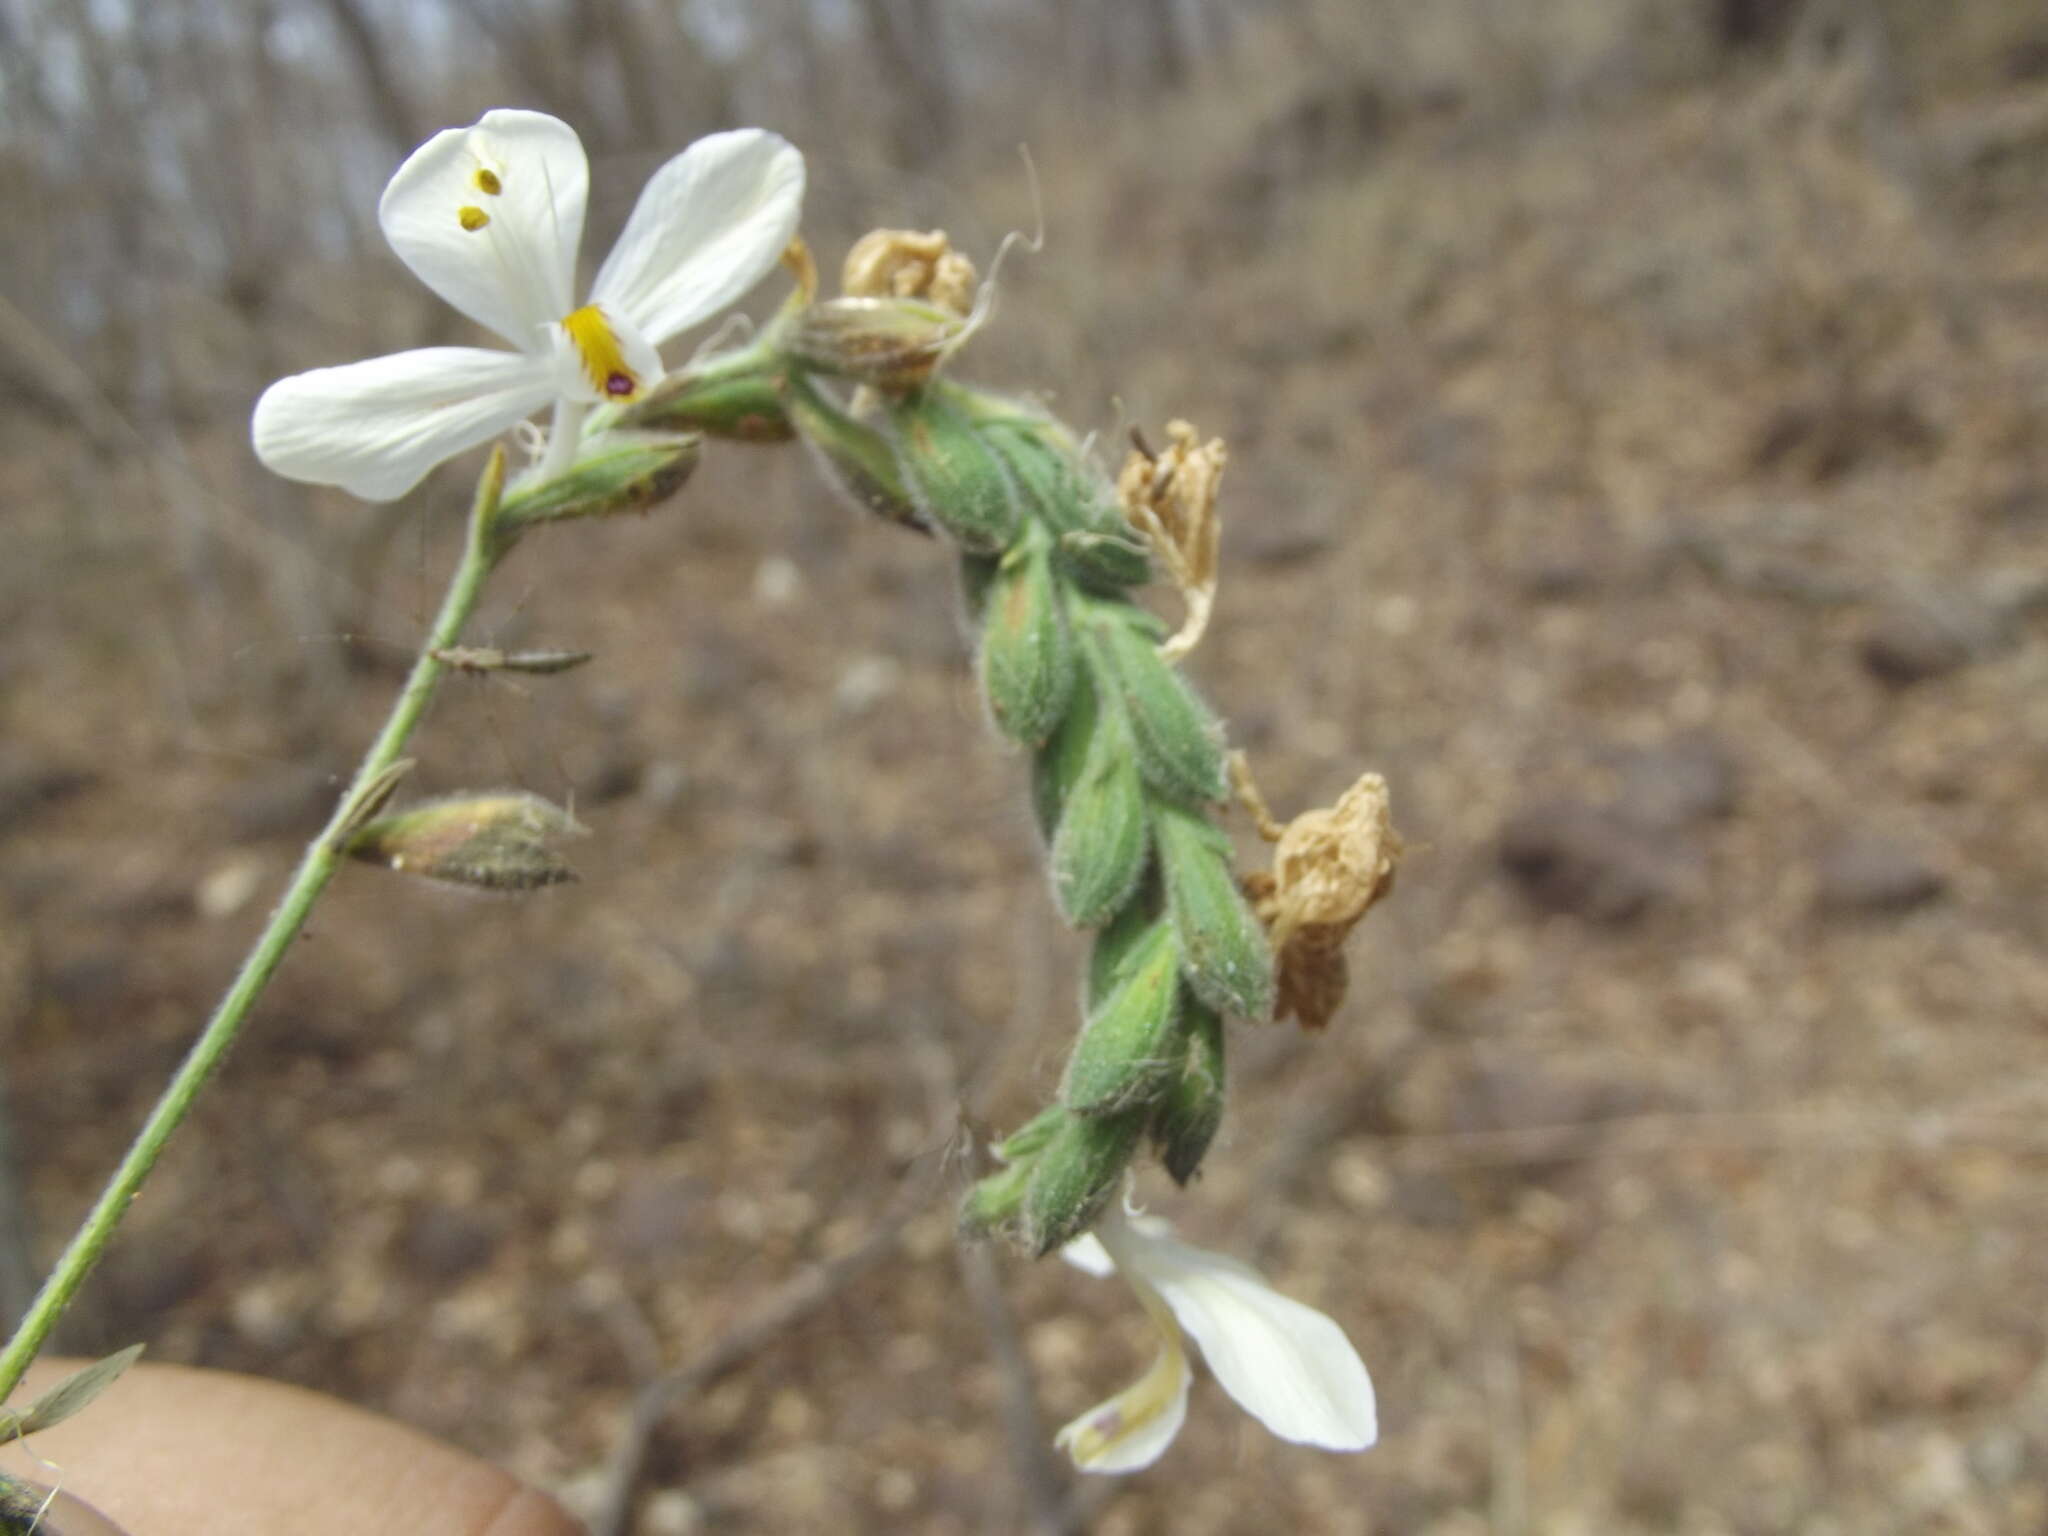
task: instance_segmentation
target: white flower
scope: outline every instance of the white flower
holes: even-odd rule
[[[1364,1450],[1377,1440],[1376,1399],[1366,1368],[1339,1326],[1329,1317],[1276,1292],[1246,1264],[1178,1241],[1165,1221],[1112,1207],[1092,1231],[1062,1249],[1066,1261],[1092,1274],[1123,1273],[1161,1335],[1161,1353],[1140,1380],[1065,1426],[1055,1440],[1084,1472],[1133,1472],[1157,1460],[1181,1428],[1192,1378],[1181,1330],[1195,1338],[1211,1371],[1235,1400],[1277,1437],[1340,1452]]]
[[[417,149],[393,176],[379,204],[380,225],[398,257],[443,299],[517,350],[433,347],[291,376],[269,387],[256,406],[251,435],[260,460],[289,479],[341,486],[367,500],[390,500],[405,493],[438,463],[511,427],[552,401],[557,405],[549,472],[567,467],[585,410],[599,401],[631,401],[662,376],[658,346],[738,299],[772,267],[796,230],[806,180],[802,156],[780,136],[752,128],[700,139],[655,172],[581,306],[575,303],[575,267],[584,221],[588,176],[585,154],[573,129],[553,117],[531,111],[493,110],[469,128],[444,130]]]

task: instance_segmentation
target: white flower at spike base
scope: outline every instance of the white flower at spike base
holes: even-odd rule
[[[1112,1207],[1090,1232],[1061,1250],[1066,1261],[1094,1275],[1120,1272],[1132,1286],[1162,1339],[1159,1355],[1138,1382],[1064,1426],[1055,1440],[1084,1472],[1122,1473],[1147,1467],[1162,1454],[1183,1425],[1192,1375],[1182,1330],[1196,1340],[1212,1373],[1237,1402],[1280,1439],[1337,1451],[1362,1451],[1377,1441],[1376,1397],[1366,1368],[1340,1327],[1329,1317],[1272,1289],[1247,1265],[1177,1240],[1165,1221]]]
[[[393,176],[379,204],[380,225],[398,257],[435,293],[514,348],[433,347],[295,375],[271,385],[256,405],[252,427],[254,449],[267,467],[291,479],[342,487],[367,500],[391,500],[407,492],[437,464],[510,428],[552,402],[557,408],[546,471],[568,467],[585,410],[599,402],[631,402],[663,375],[658,346],[736,301],[773,267],[796,230],[806,181],[802,155],[778,135],[749,128],[701,138],[655,172],[581,305],[575,299],[576,264],[584,220],[589,172],[583,148],[569,125],[537,111],[493,110],[469,128],[443,130],[417,149]]]

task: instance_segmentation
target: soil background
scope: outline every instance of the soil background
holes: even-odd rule
[[[1230,442],[1219,616],[1191,666],[1284,817],[1382,771],[1410,850],[1395,892],[1353,938],[1351,999],[1326,1035],[1236,1027],[1229,1121],[1195,1188],[1147,1177],[1149,1203],[1339,1320],[1374,1371],[1384,1440],[1355,1458],[1275,1444],[1204,1378],[1167,1458],[1128,1481],[1077,1480],[1048,1449],[1053,1430],[1142,1367],[1149,1347],[1129,1295],[1060,1266],[955,1249],[960,1141],[1016,1124],[1050,1092],[1074,1024],[1078,943],[1051,911],[1017,757],[980,720],[947,555],[835,502],[796,449],[715,444],[681,496],[650,516],[534,537],[503,571],[473,642],[593,649],[596,663],[560,678],[452,678],[419,738],[408,794],[515,785],[575,805],[579,883],[515,900],[346,871],[133,1213],[63,1339],[309,1384],[416,1423],[597,1511],[640,1387],[673,1366],[694,1372],[645,1437],[634,1531],[1338,1532],[1402,1536],[2042,1533],[2048,1514],[2048,24],[2033,5],[1572,4],[1254,8],[1144,91],[977,108],[970,90],[921,164],[748,99],[813,153],[808,232],[827,266],[869,225],[943,225],[980,258],[1035,215],[1016,143],[1032,147],[1048,241],[1005,264],[996,319],[957,364],[974,381],[1036,391],[1119,455],[1122,428],[1182,415]],[[393,261],[369,247],[271,273],[255,310],[225,272],[212,311],[148,290],[183,369],[153,394],[25,286],[11,292],[0,410],[0,1057],[20,1259],[47,1265],[180,1056],[390,697],[450,561],[473,460],[443,471],[396,514],[266,484],[244,441],[253,390],[275,373],[450,337]],[[658,152],[593,153],[595,253]],[[810,1275],[816,1304],[764,1331],[752,1322]],[[174,113],[182,86],[143,72],[148,109]],[[27,251],[44,203],[3,237]]]

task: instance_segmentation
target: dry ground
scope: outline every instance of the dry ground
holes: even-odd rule
[[[1233,443],[1221,617],[1194,665],[1286,814],[1381,769],[1413,851],[1395,896],[1357,936],[1353,1000],[1327,1037],[1239,1032],[1231,1121],[1198,1189],[1157,1204],[1339,1318],[1374,1367],[1386,1438],[1369,1456],[1339,1459],[1270,1443],[1207,1384],[1158,1470],[1096,1490],[1099,1532],[2030,1533],[2048,1529],[2048,810],[2048,636],[2034,616],[2048,565],[2048,88],[2018,65],[1906,88],[1854,42],[1550,109],[1422,92],[1372,103],[1326,60],[1169,105],[1092,144],[1045,142],[1052,248],[1016,270],[975,377],[1055,388],[1084,423],[1185,414]],[[419,790],[513,782],[577,803],[583,884],[522,901],[474,898],[363,869],[341,881],[131,1222],[72,1337],[308,1383],[399,1414],[588,1503],[639,1380],[712,1347],[787,1276],[853,1246],[944,1153],[954,1108],[1005,1125],[1047,1091],[1071,1025],[1075,945],[1049,913],[1015,759],[977,719],[941,552],[831,503],[794,452],[723,448],[670,510],[522,549],[476,639],[593,648],[596,667],[517,688],[456,679],[422,737]],[[0,998],[13,1148],[46,1253],[82,1207],[217,990],[380,707],[446,558],[460,485],[443,483],[366,579],[351,640],[289,632],[241,575],[183,568],[144,466],[92,470],[84,444],[3,418],[10,493],[0,790]],[[1036,1387],[1036,1426],[1008,1436],[998,1329],[955,1256],[942,1192],[877,1265],[665,1418],[652,1444],[641,1530],[1026,1530],[1034,1445],[1136,1367],[1143,1342],[1128,1298],[1051,1264],[1000,1271]],[[981,210],[991,228],[1023,218],[1016,174],[992,156]],[[244,483],[232,423],[194,466],[218,486]]]

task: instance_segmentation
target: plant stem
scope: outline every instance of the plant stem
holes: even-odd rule
[[[425,712],[445,668],[438,653],[456,644],[480,597],[485,579],[510,545],[495,524],[505,474],[502,448],[494,454],[478,485],[464,550],[431,630],[386,721],[325,828],[306,849],[289,884],[230,987],[164,1091],[119,1166],[0,1355],[0,1402],[13,1391],[100,1257],[168,1141],[237,1036],[250,1011],[303,928],[311,909],[343,859],[348,838],[395,780],[400,753]]]

